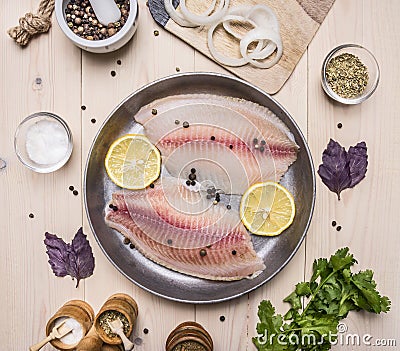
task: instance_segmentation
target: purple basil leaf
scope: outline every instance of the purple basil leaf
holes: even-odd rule
[[[78,287],[80,280],[88,277],[92,275],[94,270],[94,258],[91,247],[87,239],[85,234],[83,234],[82,228],[80,228],[73,239],[71,244],[66,243],[55,235],[46,232],[44,241],[46,245],[47,251],[49,258],[49,263],[55,275],[61,277],[68,275],[77,279],[76,287]]]
[[[80,228],[72,241],[69,252],[69,259],[70,265],[68,270],[69,275],[77,279],[77,283],[76,287],[78,287],[80,280],[88,277],[93,274],[95,264],[92,249],[86,235],[83,233],[82,228]]]
[[[319,167],[318,172],[323,182],[331,191],[336,193],[339,200],[341,191],[351,186],[351,182],[349,160],[348,161],[347,153],[343,147],[337,142],[331,139],[330,140],[326,148],[324,151],[322,157],[322,163]]]
[[[365,142],[360,142],[355,146],[350,147],[348,153],[350,172],[351,183],[350,186],[351,188],[358,184],[365,177],[367,169],[368,161],[367,151],[367,147]]]
[[[48,254],[49,259],[49,263],[53,271],[56,276],[63,277],[68,274],[67,268],[68,264],[68,258],[67,249],[68,245],[60,238],[55,235],[45,232],[45,238],[44,242],[47,249],[46,253]]]

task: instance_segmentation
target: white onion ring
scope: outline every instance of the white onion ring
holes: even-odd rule
[[[269,43],[264,40],[259,40],[255,49],[251,51],[250,56],[252,58],[257,59],[264,54],[264,50],[266,49],[266,46],[270,45]],[[228,33],[240,41],[243,37],[233,30],[229,23],[231,21],[225,20],[225,17],[222,23],[224,27],[224,28],[227,32]],[[240,16],[243,20],[244,22],[248,22],[255,27],[255,23],[250,20],[249,20],[244,17]]]
[[[275,51],[277,47],[275,43],[273,41],[262,39],[257,39],[258,43],[264,43],[266,42],[266,45],[260,50],[255,50],[259,47],[257,43],[257,47],[252,51],[251,52],[248,48],[247,50],[249,59],[261,60],[265,59],[269,56]]]
[[[198,15],[193,13],[189,11],[186,5],[186,0],[180,0],[180,5],[182,13],[185,19],[190,22],[197,25],[211,25],[218,22],[227,14],[229,5],[231,0],[221,0],[218,7],[212,15],[203,15],[205,14]]]
[[[260,27],[252,30],[244,36],[240,43],[240,51],[243,57],[247,62],[256,67],[261,68],[269,68],[275,65],[280,59],[282,55],[283,51],[283,47],[279,33],[274,32],[270,31],[268,34],[265,30],[265,28]],[[263,62],[259,62],[258,60],[252,59],[248,53],[248,47],[252,42],[263,39],[272,41],[276,45],[277,51],[275,58],[271,61]],[[272,54],[276,50],[273,50],[266,58]]]
[[[258,4],[258,5],[253,6],[252,5],[247,14],[247,17],[251,19],[258,24],[259,27],[268,27],[273,29],[277,32],[279,33],[279,23],[277,18],[275,14],[272,9],[267,6],[262,4]],[[262,19],[260,17],[263,12],[266,16],[265,15]]]
[[[217,22],[210,27],[208,31],[208,46],[211,53],[214,58],[221,64],[233,67],[237,67],[245,65],[248,61],[242,57],[243,58],[234,58],[226,56],[223,55],[218,52],[214,45],[213,40],[213,36],[214,32],[216,29],[221,23],[222,22]],[[224,17],[224,21],[229,21],[240,20],[244,17],[240,16],[228,15]]]
[[[253,6],[246,5],[242,6],[238,6],[230,10],[228,14],[233,15],[242,16],[244,21],[248,22],[254,27],[265,27],[268,32],[272,30],[279,33],[279,24],[273,11],[268,6],[261,4]],[[248,58],[260,60],[264,59],[271,55],[276,49],[276,44],[269,40],[260,39],[262,40],[257,40],[257,47],[252,51],[248,50]],[[223,24],[225,30],[237,39],[242,40],[243,36],[238,35],[231,27],[229,21],[224,21]],[[268,20],[264,17],[260,18],[261,13],[267,14]]]
[[[228,14],[231,15],[243,16],[244,20],[250,23],[255,27],[261,27],[272,26],[275,31],[279,32],[279,24],[276,17],[273,12],[269,7],[265,5],[260,4],[253,6],[246,5],[242,6],[238,6],[230,10]],[[229,24],[224,24],[224,29],[231,34],[234,32],[231,28]],[[261,11],[271,18],[260,18]],[[241,37],[235,36],[237,39],[241,39]]]
[[[264,59],[273,53],[276,49],[276,44],[268,40],[261,39],[263,40],[258,40],[256,48],[251,51],[249,50],[249,54],[248,54],[251,59]],[[227,32],[238,40],[242,40],[244,36],[239,35],[238,33],[233,30],[229,23],[232,21],[226,20],[225,16],[223,23],[224,28]],[[253,27],[257,27],[256,23],[250,19],[247,18],[240,15],[237,16],[243,19],[241,21],[250,23]]]
[[[175,7],[173,5],[172,0],[164,0],[164,6],[166,11],[172,20],[182,27],[196,27],[198,26],[194,24],[184,18],[180,13],[176,11]]]

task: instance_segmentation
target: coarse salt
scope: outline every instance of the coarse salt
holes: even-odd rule
[[[26,139],[26,148],[29,158],[34,162],[41,165],[51,165],[56,164],[64,159],[68,151],[69,141],[67,132],[59,122],[48,120],[41,120],[30,126],[27,132]]]
[[[76,344],[80,342],[80,341],[83,337],[83,330],[81,325],[78,321],[73,318],[65,317],[60,317],[55,320],[54,325],[57,325],[62,322],[65,321],[64,325],[70,328],[72,328],[72,331],[64,336],[65,337],[60,338],[60,340],[63,344],[70,345]]]

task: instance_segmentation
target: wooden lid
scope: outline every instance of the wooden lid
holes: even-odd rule
[[[167,339],[166,344],[166,351],[172,351],[178,346],[184,343],[191,342],[196,343],[203,347],[205,351],[213,351],[213,342],[211,337],[209,333],[199,324],[195,322],[184,322],[177,326],[170,334]]]

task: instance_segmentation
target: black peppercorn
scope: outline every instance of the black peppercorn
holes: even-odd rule
[[[187,186],[190,186],[191,185],[191,181],[189,180],[187,180],[186,183]]]
[[[191,173],[194,173],[192,174],[196,173],[196,169],[195,168],[191,168]]]
[[[130,244],[131,243],[129,239],[130,238],[124,238],[123,244],[124,243],[126,245]]]
[[[224,322],[225,320],[225,316],[220,316],[220,318],[219,318],[221,322]]]
[[[184,123],[183,121],[183,126],[184,128],[188,128],[189,126],[189,122],[185,121]]]
[[[72,191],[74,190],[74,186],[70,185],[72,186],[69,186],[69,190]]]
[[[203,257],[207,255],[207,251],[205,249],[201,249],[200,252],[200,256]]]
[[[215,136],[211,136],[211,140],[215,141],[213,140],[215,140]]]
[[[192,180],[190,181],[195,180],[196,180],[196,174],[192,173],[190,174],[189,175],[189,180]]]
[[[192,186],[195,186],[196,185],[196,181],[194,180],[192,180],[191,183]]]

